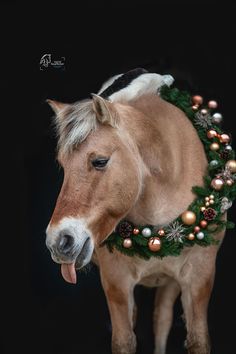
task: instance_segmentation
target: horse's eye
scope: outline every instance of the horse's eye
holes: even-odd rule
[[[107,163],[110,160],[106,158],[99,158],[92,161],[93,168],[94,167],[99,170],[100,169],[102,169],[106,167]]]

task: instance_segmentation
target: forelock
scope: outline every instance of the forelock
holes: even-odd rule
[[[60,113],[56,120],[56,128],[58,140],[58,149],[63,152],[68,152],[72,151],[74,147],[83,142],[91,132],[96,130],[98,124],[97,122],[96,115],[93,109],[93,103],[91,99],[85,99],[87,100],[80,101],[68,106],[67,108]]]

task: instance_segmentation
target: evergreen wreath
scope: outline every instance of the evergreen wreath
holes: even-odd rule
[[[207,106],[203,106],[203,98],[197,95],[192,97],[188,92],[165,86],[160,88],[160,96],[165,100],[183,110],[196,129],[203,144],[208,161],[208,175],[204,177],[204,187],[194,186],[192,189],[196,196],[196,198],[186,211],[168,225],[160,229],[153,225],[134,225],[127,220],[123,220],[117,225],[116,230],[102,243],[112,252],[114,248],[129,256],[138,256],[144,259],[148,259],[152,257],[178,256],[184,247],[190,247],[196,244],[202,246],[217,245],[218,241],[214,238],[214,234],[225,228],[234,228],[234,223],[223,220],[222,216],[232,205],[232,203],[236,197],[236,168],[235,153],[230,145],[231,139],[229,135],[224,133],[220,127],[222,120],[222,114],[213,111],[217,108],[217,101],[209,101]]]

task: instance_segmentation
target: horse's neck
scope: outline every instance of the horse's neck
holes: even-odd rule
[[[133,209],[129,213],[128,218],[135,223],[161,225],[167,224],[176,218],[180,213],[184,211],[193,200],[194,196],[191,190],[193,185],[202,185],[203,180],[202,178],[206,170],[206,159],[202,145],[194,128],[182,111],[158,98],[147,97],[136,102],[136,107],[144,114],[148,115],[145,126],[142,127],[139,137],[140,154],[151,173],[144,178],[143,189],[141,195]]]

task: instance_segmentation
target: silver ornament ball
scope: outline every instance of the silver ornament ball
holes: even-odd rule
[[[211,166],[209,167],[214,167],[218,166],[218,161],[216,160],[212,160],[213,161],[210,161],[209,165]]]
[[[214,113],[212,116],[212,122],[216,124],[220,124],[222,121],[223,117],[221,113]]]
[[[204,233],[200,231],[200,232],[197,233],[196,236],[199,240],[202,240],[204,237]]]
[[[150,237],[151,235],[151,229],[146,227],[146,229],[145,227],[142,231],[142,235],[145,237]]]
[[[225,148],[225,150],[230,151],[232,151],[232,149],[231,145],[226,145]]]

